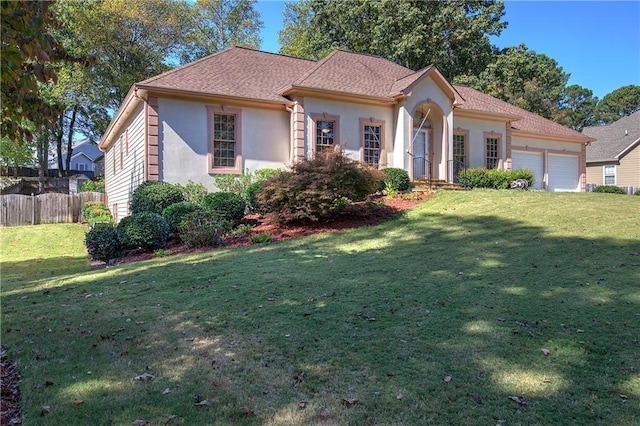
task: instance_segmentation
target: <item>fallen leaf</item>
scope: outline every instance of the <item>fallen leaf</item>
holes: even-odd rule
[[[550,350],[546,349],[541,349],[541,353],[542,351],[543,355],[548,356],[550,354]]]
[[[191,337],[184,339],[189,342],[193,342],[195,339],[195,337]]]
[[[307,402],[308,401],[301,401],[298,403],[298,407],[302,409],[306,408]]]
[[[170,388],[165,388],[163,392],[162,391],[163,395],[166,395],[172,392]]]
[[[476,403],[481,404],[483,403],[483,401],[480,395],[476,395],[475,397],[474,395],[474,399]]]
[[[170,423],[175,417],[176,419],[176,415],[171,415],[167,417],[163,422],[164,425],[166,425]]]
[[[135,377],[134,379],[144,381],[152,380],[156,377],[153,375],[148,373],[144,373],[140,375]]]
[[[304,379],[304,372],[300,372],[293,376],[293,379],[296,384],[301,383]]]
[[[358,399],[348,398],[343,398],[342,401],[343,404],[349,406],[351,406],[357,404],[359,400]]]
[[[134,426],[145,426],[150,424],[150,422],[146,420],[136,420],[131,424]]]
[[[83,403],[84,401],[80,399],[74,399],[73,401],[72,399],[72,404],[77,405],[79,405]]]
[[[45,380],[44,386],[47,387],[52,386],[55,384],[51,381],[47,380],[46,382]]]
[[[551,383],[551,379],[547,377],[546,376],[543,380],[543,383]]]
[[[445,377],[444,378],[444,382],[448,383],[451,382],[452,378],[453,377],[449,375]]]
[[[212,405],[212,402],[208,400],[203,400],[201,401],[196,403],[193,405],[200,406],[208,406]]]
[[[254,417],[255,415],[254,411],[249,408],[245,406],[244,406],[240,408],[245,416],[246,417]]]
[[[577,329],[577,333],[584,333],[584,330],[580,329]]]
[[[328,409],[323,409],[320,414],[320,418],[322,422],[326,422],[329,416],[329,412]]]
[[[528,403],[525,398],[525,397],[521,395],[519,396],[509,396],[509,399],[517,403],[522,406],[526,406]]]
[[[403,394],[398,394],[396,397],[397,400],[402,400],[404,396]]]
[[[41,409],[41,416],[43,416],[47,415],[51,413],[51,407],[49,406],[42,406]]]

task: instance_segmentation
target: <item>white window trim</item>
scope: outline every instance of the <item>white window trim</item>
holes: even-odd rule
[[[603,165],[603,185],[616,185],[617,183],[617,168],[615,164],[610,164],[612,165]],[[611,167],[613,168],[613,172],[614,184],[606,183],[606,177],[612,175],[607,175],[606,170],[607,167]]]

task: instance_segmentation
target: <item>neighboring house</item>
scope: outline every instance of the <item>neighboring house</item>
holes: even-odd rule
[[[261,168],[281,168],[340,143],[351,158],[376,167],[396,167],[406,169],[414,180],[429,178],[452,182],[456,180],[457,172],[470,166],[506,169],[531,168],[535,174],[535,187],[552,191],[585,191],[585,147],[591,138],[468,87],[451,85],[434,66],[413,71],[382,58],[336,50],[318,62],[243,48],[234,47],[133,85],[99,144],[105,155],[105,179],[108,202],[115,217],[121,218],[129,214],[129,198],[134,189],[144,180],[159,180],[175,183],[198,182],[213,190],[213,175],[254,171]]]
[[[72,150],[70,168],[72,171],[85,172],[92,172],[91,174],[95,176],[101,176],[104,172],[104,154],[100,149],[97,144],[88,140],[85,140],[78,143]],[[57,158],[55,158],[51,161],[49,169],[53,170],[57,170],[58,167]],[[67,153],[63,154],[63,164],[66,165]]]
[[[615,185],[623,187],[640,187],[640,110],[632,115],[624,117],[608,125],[602,126],[587,127],[583,129],[582,133],[595,139],[587,148],[587,184],[602,185]]]

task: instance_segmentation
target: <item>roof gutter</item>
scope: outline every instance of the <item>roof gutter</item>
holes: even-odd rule
[[[133,85],[127,94],[124,100],[109,124],[98,146],[101,151],[105,151],[113,141],[113,134],[116,134],[123,125],[128,121],[132,114],[144,100],[144,99],[139,96],[137,92],[137,86]]]

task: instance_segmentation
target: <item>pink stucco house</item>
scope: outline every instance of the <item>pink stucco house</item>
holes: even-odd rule
[[[470,88],[450,84],[434,66],[414,71],[379,57],[336,50],[318,62],[243,48],[233,47],[133,85],[99,144],[105,155],[105,174],[108,202],[115,216],[121,218],[128,215],[129,195],[144,180],[161,180],[174,183],[199,182],[213,190],[213,175],[223,173],[239,174],[244,170],[254,171],[261,168],[281,168],[335,144],[342,144],[352,158],[377,167],[396,167],[406,169],[413,179],[431,178],[449,182],[455,181],[458,170],[468,167],[534,170],[535,188],[553,191],[585,191],[585,147],[592,138]]]

